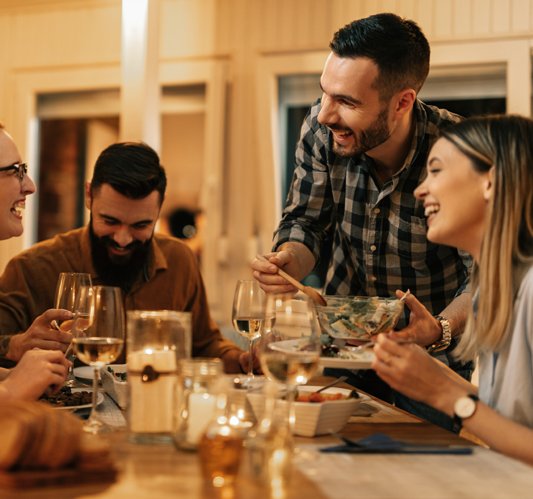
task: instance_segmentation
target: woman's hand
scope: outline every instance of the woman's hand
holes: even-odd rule
[[[414,343],[406,344],[401,344],[394,340],[398,333],[380,334],[374,347],[375,356],[372,367],[380,377],[394,389],[413,399],[423,402],[451,415],[453,411],[453,405],[456,399],[465,394],[465,381],[445,365],[432,357],[422,348]]]
[[[408,341],[413,340],[421,346],[426,347],[434,343],[440,339],[442,334],[441,326],[435,317],[433,317],[427,308],[413,295],[409,294],[405,299],[405,305],[410,309],[410,316],[409,323],[406,327],[399,331],[395,332],[397,338],[401,338]],[[398,290],[395,295],[400,298],[405,294]]]
[[[44,350],[34,349],[25,353],[15,368],[12,369],[5,381],[1,383],[0,393],[6,399],[11,399],[32,400],[36,399],[47,389],[52,386],[55,392],[61,387],[65,380],[69,368],[71,364],[65,357],[61,351],[53,350]]]

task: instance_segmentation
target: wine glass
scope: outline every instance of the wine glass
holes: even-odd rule
[[[55,308],[68,310],[75,313],[80,289],[83,286],[91,286],[91,275],[87,273],[63,272],[59,274],[56,287],[54,304]],[[53,325],[56,329],[67,330],[71,329],[72,321],[66,321],[59,325],[57,321],[53,321]],[[72,374],[72,368],[70,368],[65,385],[71,387],[75,386],[76,382]],[[65,355],[69,360],[74,361],[74,356],[69,354],[71,350],[70,346]]]
[[[260,337],[265,317],[265,307],[266,299],[265,294],[256,280],[239,280],[236,285],[232,311],[232,320],[235,330],[241,335],[249,340],[249,360],[247,372],[247,383],[249,384],[254,377],[253,370],[253,353],[254,341]]]
[[[79,302],[79,310],[74,317],[73,328],[74,337],[73,342],[74,350],[81,361],[93,367],[93,381],[92,408],[90,416],[84,427],[84,431],[92,433],[99,433],[110,430],[97,418],[96,411],[100,370],[104,365],[114,362],[122,351],[125,333],[125,316],[121,291],[119,287],[99,286],[85,286],[80,289]]]
[[[286,385],[287,391],[288,410],[291,426],[294,422],[293,403],[296,386],[306,384],[315,373],[318,367],[321,348],[320,339],[320,329],[318,324],[314,305],[305,294],[301,293],[296,294],[288,293],[286,294],[267,294],[265,310],[265,325],[260,343],[259,354],[261,366],[266,375],[270,379]]]

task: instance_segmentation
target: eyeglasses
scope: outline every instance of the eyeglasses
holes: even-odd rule
[[[15,164],[8,166],[4,167],[0,167],[0,172],[3,171],[9,171],[13,170],[20,181],[22,182],[26,174],[27,174],[28,166],[26,163],[15,163]]]

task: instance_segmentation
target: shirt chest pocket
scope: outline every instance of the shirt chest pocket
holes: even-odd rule
[[[396,250],[400,258],[404,263],[416,269],[421,270],[425,268],[427,264],[428,253],[430,244],[427,239],[427,226],[425,218],[411,216],[406,219],[399,218],[390,221],[388,240],[388,244],[391,251]]]

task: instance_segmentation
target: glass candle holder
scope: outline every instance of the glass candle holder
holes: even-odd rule
[[[220,359],[212,358],[196,358],[180,361],[179,366],[179,377],[176,392],[176,402],[174,436],[175,443],[180,449],[195,450],[207,426],[214,414],[217,397],[217,382],[223,374],[223,365]]]
[[[191,320],[189,312],[161,311],[131,311],[127,313],[127,343],[128,347],[127,362],[129,393],[128,417],[130,440],[137,443],[167,443],[172,441],[176,386],[178,371],[178,361],[191,357]]]

